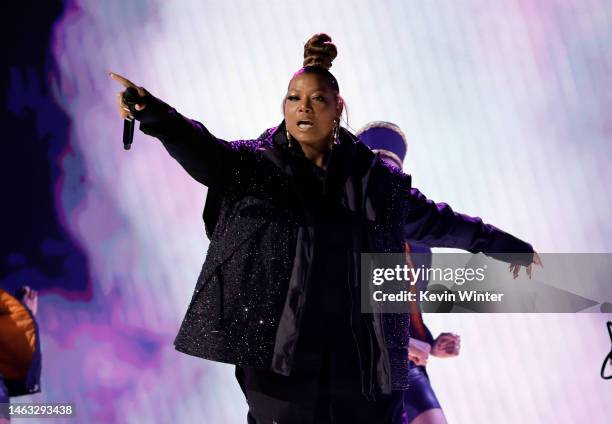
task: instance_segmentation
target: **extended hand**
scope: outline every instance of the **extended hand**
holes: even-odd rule
[[[144,98],[146,94],[146,90],[143,88],[136,85],[126,78],[116,73],[110,72],[109,76],[120,84],[126,89],[131,87],[137,90],[138,94],[141,98]],[[134,118],[128,106],[123,102],[125,90],[117,93],[118,99],[119,110],[123,119],[129,120],[133,120]],[[137,111],[141,111],[146,107],[146,103],[137,103],[134,107]]]
[[[529,278],[530,279],[531,279],[532,273],[532,265],[535,264],[543,268],[543,265],[539,256],[537,252],[534,252],[533,261],[530,265],[526,267],[526,272]],[[521,268],[521,264],[510,264],[509,268],[513,275],[513,277],[515,280],[518,276]]]

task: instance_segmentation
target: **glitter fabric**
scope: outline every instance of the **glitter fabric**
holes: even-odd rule
[[[270,369],[284,375],[290,375],[312,259],[312,248],[308,218],[300,205],[300,192],[280,151],[286,141],[284,123],[276,129],[268,130],[257,139],[226,142],[215,137],[200,123],[186,118],[164,103],[147,94],[147,109],[136,114],[142,131],[161,140],[167,150],[193,178],[209,187],[204,218],[210,245],[189,306],[175,342],[176,349],[187,354],[222,362]],[[369,354],[360,355],[364,393],[407,388],[409,314],[359,314],[359,253],[364,252],[403,252],[405,239],[433,246],[454,247],[494,255],[498,252],[524,252],[521,262],[530,264],[533,250],[531,246],[480,220],[455,213],[447,204],[436,204],[411,187],[410,177],[381,160],[347,131],[342,128],[339,141],[348,145],[350,174],[341,190],[344,206],[355,216],[352,233],[353,267],[349,272],[356,300],[351,306],[353,323],[362,322]]]

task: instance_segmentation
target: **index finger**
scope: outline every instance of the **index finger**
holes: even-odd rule
[[[111,72],[109,72],[109,76],[114,80],[118,82],[127,89],[129,87],[138,88],[135,84],[126,78],[118,74]]]
[[[538,253],[536,252],[534,252],[534,256],[533,261],[538,265],[543,268],[543,265],[540,257]]]

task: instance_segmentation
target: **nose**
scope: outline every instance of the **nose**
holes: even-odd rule
[[[298,106],[298,110],[301,112],[310,112],[312,111],[310,99],[307,97],[301,101]]]

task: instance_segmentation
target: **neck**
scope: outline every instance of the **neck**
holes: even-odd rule
[[[307,145],[300,143],[300,145],[305,156],[314,163],[317,167],[325,168],[326,160],[328,154],[331,150],[331,146],[328,144],[317,146]]]

